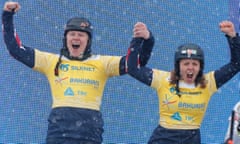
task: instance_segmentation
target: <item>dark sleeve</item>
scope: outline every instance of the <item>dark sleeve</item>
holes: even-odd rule
[[[131,76],[149,86],[150,86],[152,81],[152,76],[153,74],[152,69],[146,67],[141,65],[139,62],[139,59],[141,52],[142,41],[134,38],[131,42],[131,48],[130,46],[129,51],[127,57],[128,57],[127,62],[127,68],[128,72]]]
[[[151,32],[150,31],[150,35],[149,39],[145,40],[141,38],[137,38],[134,40],[138,40],[140,45],[139,44],[140,48],[139,46],[139,52],[140,54],[138,59],[139,63],[141,66],[145,66],[150,58],[151,56],[152,51],[154,44],[155,40]],[[128,59],[128,53],[127,56],[123,56],[120,61],[120,75],[128,73],[126,71],[127,64],[126,63],[126,59]],[[130,46],[131,48],[133,43],[134,45],[134,42],[131,42]],[[128,52],[129,54],[129,51]]]
[[[229,80],[237,74],[240,70],[240,38],[237,33],[237,36],[233,38],[229,38],[231,37],[227,36],[226,35],[227,39],[230,49],[230,57],[231,55],[230,61],[229,63],[221,67],[220,69],[216,70],[214,74],[216,82],[217,88],[219,88]]]
[[[22,45],[21,44],[15,36],[16,36],[16,33],[14,31],[13,18],[14,12],[3,11],[2,16],[2,21],[3,35],[4,41],[8,50],[10,54],[11,55],[17,60],[23,63],[29,67],[31,68],[34,67],[34,49],[30,48],[31,47],[26,47]]]
[[[140,58],[139,56],[140,64],[141,66],[145,66],[150,58],[151,56],[152,51],[155,41],[155,40],[153,36],[151,31],[150,33],[150,35],[149,39],[143,41],[142,45],[140,49]]]

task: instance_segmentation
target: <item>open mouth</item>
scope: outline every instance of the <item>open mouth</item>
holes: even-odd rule
[[[80,47],[80,45],[78,44],[74,44],[71,46],[75,49],[81,48]]]
[[[193,73],[188,73],[187,76],[187,78],[193,78]]]

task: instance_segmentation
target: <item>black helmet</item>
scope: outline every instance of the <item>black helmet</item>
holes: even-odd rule
[[[182,59],[195,59],[200,61],[200,65],[201,71],[200,69],[200,74],[201,76],[203,71],[204,65],[204,53],[200,47],[201,46],[195,45],[197,44],[188,43],[186,44],[184,44],[178,47],[177,51],[175,53],[175,71],[178,77],[179,75],[180,77],[179,68],[179,61]]]
[[[91,45],[92,39],[93,27],[88,19],[81,17],[74,17],[70,19],[66,23],[64,31],[63,47],[64,50],[62,51],[64,55],[71,59],[83,60],[90,56],[91,54]],[[66,35],[68,31],[73,31],[73,30],[86,32],[88,34],[89,38],[89,40],[86,48],[82,58],[74,58],[70,56],[67,48],[66,41]]]
[[[87,32],[90,38],[92,37],[92,33],[93,29],[91,24],[89,20],[85,18],[81,17],[74,17],[70,19],[69,19],[66,24],[64,31],[64,36],[66,36],[66,33],[71,30],[73,30]]]

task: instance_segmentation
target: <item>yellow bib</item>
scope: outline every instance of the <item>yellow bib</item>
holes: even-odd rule
[[[35,50],[35,65],[33,69],[42,73],[46,75],[50,84],[53,101],[52,107],[75,107],[92,109],[96,110],[100,109],[102,97],[104,89],[106,82],[109,77],[119,75],[119,65],[121,57],[115,56],[106,56],[94,55],[84,61],[70,60],[63,57],[61,63],[59,67],[59,75],[57,78],[54,74],[54,70],[59,57],[58,55],[50,54],[52,53],[42,52],[38,50]]]

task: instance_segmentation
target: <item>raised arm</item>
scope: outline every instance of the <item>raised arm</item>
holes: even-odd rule
[[[140,59],[139,57],[140,63],[141,66],[145,66],[150,58],[151,56],[152,51],[154,44],[154,38],[152,34],[148,29],[146,25],[147,24],[145,24],[141,22],[137,22],[134,26],[133,33],[133,38],[139,38],[143,40],[143,42],[141,48],[139,52],[140,54]]]
[[[26,65],[32,68],[34,65],[34,50],[32,49],[33,48],[25,47],[22,45],[18,36],[14,30],[13,20],[13,16],[20,8],[20,7],[19,3],[15,2],[6,2],[3,9],[2,17],[2,21],[3,35],[4,41],[9,52],[14,58],[20,61]]]
[[[140,42],[141,44],[141,48],[139,50],[140,55],[138,59],[138,63],[142,66],[145,66],[150,58],[151,56],[152,50],[154,45],[154,41],[155,41],[153,36],[151,32],[150,32],[145,24],[141,22],[137,22],[134,26],[133,31],[133,38]],[[124,74],[127,73],[128,70],[127,66],[128,54],[127,55],[127,56],[122,57],[120,64],[120,74]],[[130,45],[131,48],[134,43],[133,41]],[[129,47],[128,53],[130,52],[130,48]]]
[[[228,21],[222,21],[219,25],[221,31],[225,34],[229,45],[230,51],[230,62],[219,69],[215,71],[214,75],[216,80],[217,88],[221,88],[220,87],[234,76],[240,71],[240,38],[236,32],[235,31],[234,25],[232,22]]]
[[[152,81],[153,72],[152,69],[146,67],[142,65],[140,65],[139,60],[140,54],[141,56],[142,48],[143,45],[141,39],[137,38],[133,38],[131,42],[131,47],[129,49],[126,61],[127,63],[127,68],[129,75],[149,86],[151,85]]]

